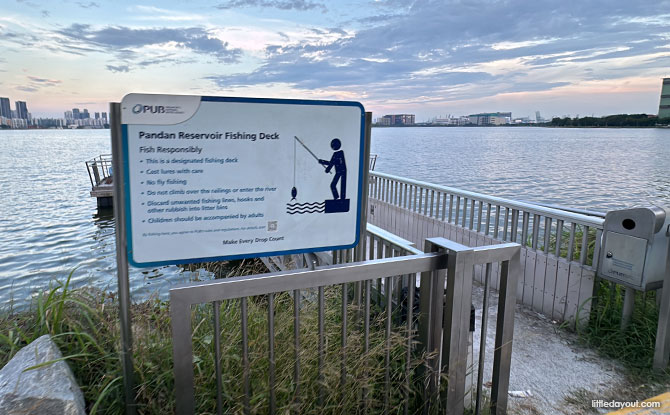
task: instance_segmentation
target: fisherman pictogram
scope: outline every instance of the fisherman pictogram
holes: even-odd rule
[[[331,140],[330,147],[334,152],[329,160],[321,159],[298,137],[294,135],[294,185],[291,191],[291,199],[287,206],[287,210],[289,214],[317,213],[327,213],[348,212],[350,200],[346,198],[346,188],[347,170],[344,152],[342,149],[341,139],[335,138]],[[326,200],[322,202],[302,203],[290,203],[297,199],[298,191],[296,184],[296,167],[297,147],[296,143],[298,143],[320,164],[325,167],[325,173],[332,173],[334,168],[335,174],[330,184],[330,189],[333,196],[333,200]]]

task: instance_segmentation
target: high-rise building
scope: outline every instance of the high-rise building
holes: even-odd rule
[[[660,99],[658,117],[661,118],[666,118],[670,117],[670,78],[664,78],[662,84],[661,96]]]
[[[77,108],[73,108],[72,112],[73,114],[73,119],[75,119],[76,120],[81,118],[79,109]]]
[[[90,115],[87,109],[83,109],[83,113],[81,117],[83,119],[89,119],[90,117]]]
[[[16,101],[16,112],[17,118],[25,120],[29,119],[28,118],[28,114],[26,102],[22,101]]]
[[[378,120],[381,125],[396,126],[411,125],[415,124],[415,114],[393,114],[391,115],[385,115],[379,120]]]
[[[0,117],[9,118],[11,118],[11,106],[9,98],[0,97]]]
[[[96,120],[100,119],[100,114],[99,112],[95,112],[95,118]]]
[[[495,113],[486,113],[472,114],[468,116],[472,124],[479,125],[502,125],[511,123],[511,112],[497,112]]]
[[[102,112],[102,118],[106,123],[107,121],[107,114],[106,112]]]

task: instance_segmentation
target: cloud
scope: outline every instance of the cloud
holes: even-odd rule
[[[16,85],[15,89],[25,92],[36,92],[44,88],[49,88],[58,86],[62,84],[61,80],[52,79],[30,75],[26,75],[26,84],[17,86]],[[23,71],[26,72],[26,70]]]
[[[27,77],[33,84],[47,87],[51,86],[55,86],[62,83],[62,81],[32,76]]]
[[[97,3],[92,1],[87,3],[81,2],[76,2],[77,5],[81,7],[86,9],[93,8],[98,8],[101,6]]]
[[[184,21],[202,21],[207,20],[207,16],[196,14],[186,12],[182,10],[172,10],[160,8],[152,6],[136,5],[128,9],[133,15],[133,20],[163,21],[175,22]]]
[[[33,2],[25,0],[16,0],[16,2],[20,4],[24,4],[29,7],[32,8],[38,8],[39,6],[39,5]]]
[[[269,8],[273,8],[281,10],[292,10],[305,11],[317,9],[321,9],[324,14],[327,10],[327,8],[324,4],[305,0],[230,0],[220,4],[215,8],[222,9],[228,9],[248,7]]]
[[[64,46],[81,46],[127,58],[125,55],[137,53],[132,49],[140,49],[145,47],[171,45],[178,49],[214,57],[221,63],[233,63],[238,61],[242,53],[240,49],[230,47],[228,43],[216,37],[202,27],[178,28],[156,28],[138,29],[121,26],[109,26],[96,29],[87,24],[74,24],[56,32],[64,37]]]
[[[50,12],[47,10],[42,10],[41,12],[41,16],[45,18],[50,17]]]
[[[117,73],[122,73],[129,72],[130,69],[128,65],[122,65],[116,66],[110,65],[106,65],[106,69],[112,72]]]
[[[29,93],[35,92],[39,90],[40,89],[35,87],[29,86],[18,86],[14,89],[25,92],[31,92]]]
[[[282,84],[303,91],[319,89],[347,92],[379,101],[388,98],[415,100],[419,97],[440,97],[444,99],[465,99],[514,92],[547,91],[589,79],[616,79],[651,69],[660,70],[669,63],[667,55],[652,55],[668,43],[667,25],[662,25],[668,18],[658,16],[658,10],[670,10],[670,1],[642,1],[631,7],[629,1],[617,0],[602,2],[558,3],[548,0],[538,0],[531,4],[520,1],[473,0],[453,3],[434,0],[417,0],[413,2],[388,0],[374,3],[378,14],[362,17],[363,27],[354,32],[339,28],[341,35],[318,42],[310,40],[291,44],[281,43],[269,45],[263,62],[252,72],[214,75],[206,77],[220,88],[235,86]],[[263,0],[237,0],[225,4],[260,6]],[[321,37],[325,29],[317,28],[313,32]]]

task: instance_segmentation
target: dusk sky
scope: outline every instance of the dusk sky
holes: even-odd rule
[[[33,116],[63,116],[63,111],[76,107],[107,112],[108,104],[131,92],[258,97],[358,100],[376,117],[389,113],[414,113],[418,122],[444,114],[465,115],[475,112],[511,111],[515,117],[542,115],[602,115],[618,113],[657,113],[662,77],[670,77],[670,0],[640,1],[477,1],[401,1],[239,0],[136,2],[21,0],[0,0],[0,96],[26,101]]]

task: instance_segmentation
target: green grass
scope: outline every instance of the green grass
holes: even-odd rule
[[[356,320],[357,308],[349,305],[346,356],[347,378],[344,386],[339,383],[342,358],[341,339],[341,286],[325,289],[325,362],[323,372],[325,403],[323,409],[317,405],[320,386],[318,375],[318,321],[315,301],[303,299],[301,313],[301,367],[300,400],[295,400],[293,381],[293,299],[286,292],[275,295],[275,333],[276,389],[278,413],[287,413],[291,408],[307,414],[342,413],[355,413],[361,410],[363,390],[367,390],[366,404],[371,414],[382,412],[385,398],[385,313],[374,306],[370,327],[370,351],[363,354],[362,323]],[[36,298],[30,310],[0,315],[0,367],[4,365],[18,350],[43,334],[51,334],[71,368],[84,394],[88,412],[92,414],[117,414],[123,412],[121,365],[119,361],[119,332],[117,298],[114,294],[84,289],[71,290],[69,285],[71,274],[66,281],[54,284]],[[154,298],[131,306],[135,372],[135,393],[139,414],[158,414],[173,413],[175,405],[169,303]],[[241,356],[240,300],[230,300],[221,303],[221,336],[224,413],[242,413],[243,391]],[[194,367],[197,414],[215,413],[216,380],[214,371],[212,305],[206,304],[192,308]],[[251,297],[248,302],[251,399],[252,413],[268,413],[267,296]],[[405,392],[406,334],[404,326],[394,326],[390,340],[390,413],[401,413]],[[259,264],[249,262],[219,268],[225,274],[257,271]],[[414,408],[421,408],[421,385],[407,390]],[[422,356],[415,356],[411,362],[412,374],[422,363]],[[307,293],[307,298],[315,298],[315,294]]]
[[[624,294],[624,287],[600,280],[597,285],[594,295],[595,307],[591,310],[589,323],[577,329],[582,342],[586,345],[595,349],[601,354],[619,361],[625,365],[630,371],[631,375],[638,375],[648,378],[652,377],[661,381],[670,381],[670,373],[666,371],[659,374],[652,372],[652,365],[659,311],[656,305],[656,291],[650,291],[646,293],[636,291],[634,312],[630,324],[624,332],[620,329]]]

